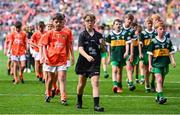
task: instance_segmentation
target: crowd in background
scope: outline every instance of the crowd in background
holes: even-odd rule
[[[55,12],[61,12],[65,13],[67,22],[66,25],[71,28],[75,37],[75,46],[76,44],[76,39],[78,35],[81,31],[83,27],[82,18],[85,13],[89,11],[94,13],[97,17],[97,25],[103,25],[101,24],[111,25],[113,20],[118,17],[119,18],[123,17],[127,12],[132,12],[137,20],[136,21],[141,24],[144,22],[145,17],[153,13],[159,13],[165,20],[168,26],[168,30],[171,34],[171,37],[176,38],[180,38],[180,0],[12,0],[1,0],[0,3],[0,40],[4,38],[6,34],[9,30],[11,25],[15,23],[18,20],[22,21],[24,27],[29,25],[33,29],[39,21],[44,21],[46,24],[48,21]]]

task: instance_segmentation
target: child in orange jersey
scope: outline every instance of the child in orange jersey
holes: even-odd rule
[[[42,69],[42,64],[40,62],[40,57],[39,46],[39,42],[42,36],[42,35],[46,33],[45,30],[45,25],[43,21],[40,21],[38,26],[38,30],[33,34],[31,38],[31,42],[30,43],[33,48],[34,52],[33,51],[33,56],[35,60],[35,70],[37,78],[39,78],[39,82],[40,81],[44,82],[43,78],[42,80],[43,76]]]
[[[8,50],[10,43],[11,38],[10,40],[11,37],[11,33],[15,31],[15,27],[13,26],[11,26],[11,31],[7,34],[4,47],[4,55],[8,56],[7,67],[7,74],[9,75],[13,73],[13,69],[12,68],[13,64],[10,58],[10,51],[8,51]]]
[[[67,105],[66,90],[66,75],[67,65],[66,67],[67,61],[67,57],[69,52],[69,48],[72,47],[70,43],[71,40],[70,39],[67,32],[63,30],[64,26],[64,15],[60,13],[56,13],[53,18],[53,22],[54,28],[52,31],[48,31],[44,37],[43,35],[43,43],[42,41],[44,53],[45,59],[46,64],[44,69],[48,72],[48,77],[47,82],[48,86],[46,88],[48,91],[47,95],[46,93],[46,97],[45,101],[48,102],[50,102],[51,97],[52,81],[53,78],[55,73],[57,72],[58,76],[58,79],[60,83],[61,97],[61,104],[66,105]]]
[[[11,60],[12,60],[14,64],[13,68],[14,70],[13,75],[14,73],[14,80],[15,80],[14,84],[17,84],[19,82],[17,72],[18,74],[18,70],[19,70],[19,74],[21,82],[24,83],[23,76],[23,71],[25,67],[26,55],[25,56],[27,49],[27,40],[26,33],[21,30],[22,24],[20,21],[17,21],[15,25],[16,29],[16,31],[11,34],[10,46],[9,49],[11,52]]]

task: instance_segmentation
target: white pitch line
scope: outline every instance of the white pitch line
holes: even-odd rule
[[[118,95],[100,95],[100,97],[106,98],[104,97],[113,98],[155,98],[155,96],[145,96],[131,95],[124,96]],[[39,97],[40,95],[40,97],[45,95],[41,94],[43,95],[37,94],[10,94],[6,93],[8,94],[0,94],[0,96],[19,96],[17,97],[21,96],[19,97],[24,96],[22,97],[34,96]],[[92,98],[92,95],[82,95],[84,96],[90,98],[88,97]],[[75,97],[78,95],[67,95],[67,96],[71,97]],[[172,96],[166,98],[173,98],[180,99],[180,97],[170,97]]]
[[[166,83],[171,84],[180,84],[180,82],[173,82],[175,81],[171,82],[166,82],[165,80],[165,85]],[[110,80],[99,80],[99,82],[113,82]],[[67,78],[67,83],[68,81],[71,82],[78,82],[78,80],[68,80]],[[38,80],[27,80],[28,83],[29,81],[32,82],[36,82],[37,81],[38,83]],[[9,80],[3,80],[5,81],[11,81]],[[2,80],[1,80],[2,83],[4,81]],[[90,81],[90,80],[91,79],[87,80]],[[26,81],[25,80],[25,82],[26,82]]]

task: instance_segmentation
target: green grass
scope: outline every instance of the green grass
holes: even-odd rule
[[[45,89],[43,84],[38,82],[36,77],[34,73],[25,73],[25,84],[12,85],[12,77],[6,75],[6,62],[7,58],[3,55],[1,50],[0,55],[0,114],[42,114],[99,114],[93,111],[93,105],[92,90],[90,80],[88,80],[85,90],[83,100],[83,109],[78,111],[75,107],[76,101],[76,90],[77,82],[78,78],[74,71],[74,67],[71,67],[68,71],[67,83],[68,101],[69,106],[64,106],[59,103],[59,95],[52,99],[50,103],[44,103],[44,93]],[[100,104],[105,108],[105,112],[102,114],[180,114],[180,84],[179,79],[180,69],[179,64],[180,66],[180,53],[175,54],[177,66],[174,70],[170,65],[170,71],[166,78],[165,82],[164,93],[168,100],[167,104],[161,105],[155,103],[155,93],[146,94],[144,90],[144,86],[138,84],[136,89],[134,92],[130,92],[127,88],[125,81],[126,77],[125,70],[123,76],[123,85],[124,89],[122,94],[115,94],[111,91],[112,85],[112,81],[110,76],[108,79],[101,77],[100,80]],[[109,73],[111,70],[109,66]]]

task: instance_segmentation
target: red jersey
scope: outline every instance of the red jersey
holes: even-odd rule
[[[63,29],[60,31],[56,31],[52,30],[47,32],[43,37],[42,44],[47,46],[47,57],[49,61],[47,62],[46,63],[51,66],[58,66],[65,65],[67,62],[67,57],[69,50],[69,42],[70,38],[67,32]]]
[[[41,38],[43,34],[47,33],[45,32],[41,33],[40,31],[37,31],[32,35],[31,40],[34,44],[38,46]],[[39,52],[39,47],[33,46],[33,49],[37,52]]]
[[[22,31],[18,32],[13,32],[11,35],[11,36],[10,40],[12,44],[10,45],[12,45],[11,48],[11,54],[17,56],[25,55],[26,51],[27,44],[27,40],[26,33]]]
[[[73,45],[72,42],[73,44],[73,37],[72,32],[68,27],[64,27],[62,30],[66,32],[69,38],[69,41],[70,45]],[[67,60],[70,60],[70,50],[67,55]],[[71,46],[68,47],[70,48]],[[73,47],[74,46],[72,46],[72,47]]]

